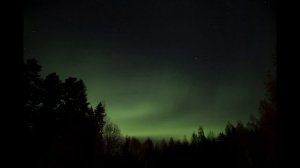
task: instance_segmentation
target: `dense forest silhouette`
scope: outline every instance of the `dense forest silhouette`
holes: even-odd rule
[[[260,102],[258,118],[252,116],[246,125],[240,122],[233,124],[228,122],[224,132],[217,135],[210,133],[205,136],[203,128],[200,123],[196,132],[182,140],[177,140],[171,137],[157,142],[148,137],[146,140],[141,140],[135,137],[121,136],[121,132],[118,126],[109,120],[106,114],[104,105],[100,101],[95,110],[91,107],[87,99],[86,88],[83,81],[73,77],[70,77],[62,81],[56,73],[52,73],[43,78],[40,74],[42,68],[35,59],[29,59],[23,64],[24,107],[23,120],[25,135],[22,139],[25,143],[26,150],[31,152],[26,156],[27,165],[31,167],[44,168],[62,168],[71,167],[86,168],[119,167],[149,168],[154,167],[222,167],[250,168],[267,167],[277,167],[277,106],[276,76],[269,76],[266,83],[266,97]]]

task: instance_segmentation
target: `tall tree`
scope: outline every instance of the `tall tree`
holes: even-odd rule
[[[103,160],[104,150],[103,132],[105,124],[105,116],[106,116],[104,104],[103,106],[101,102],[99,102],[99,103],[96,107],[93,113],[94,118],[93,123],[94,123],[95,135],[95,146],[94,163],[94,167],[99,167],[99,163],[100,165]]]
[[[109,120],[107,120],[107,122],[105,126],[104,127],[103,134],[103,138],[105,146],[105,153],[109,155],[114,155],[119,154],[121,145],[121,132],[118,126]]]
[[[196,133],[194,131],[191,137],[191,144],[194,146],[199,144],[198,138]]]
[[[66,79],[64,83],[63,90],[64,96],[63,94],[63,99],[65,106],[66,115],[70,117],[74,117],[78,119],[80,118],[84,118],[88,112],[89,110],[89,106],[88,108],[89,103],[87,101],[86,89],[85,85],[82,80],[77,80],[79,79],[72,77],[70,77]]]
[[[28,59],[25,64],[24,62],[23,80],[23,84],[24,90],[23,94],[24,100],[24,125],[28,132],[31,132],[27,135],[34,135],[34,133],[36,126],[36,122],[38,119],[40,111],[40,106],[42,103],[44,98],[44,94],[42,86],[43,81],[40,77],[41,66],[37,63],[37,60],[33,59]]]
[[[60,109],[62,106],[62,82],[59,78],[59,77],[56,73],[52,73],[48,75],[47,75],[43,83],[44,96],[44,100],[41,104],[41,117],[42,117],[40,121],[41,129],[40,131],[45,134],[52,134],[55,130],[56,124],[60,121],[61,117]],[[50,139],[49,137],[47,138],[46,136],[46,139]]]
[[[100,139],[101,138],[102,140],[103,135],[103,131],[105,123],[105,116],[106,116],[104,104],[103,106],[101,102],[99,102],[99,103],[96,107],[94,112],[95,116],[97,129],[97,133]]]
[[[199,140],[197,141],[202,142],[206,140],[206,139],[203,128],[202,126],[199,126],[198,131],[198,138]]]
[[[277,160],[276,151],[277,142],[278,120],[277,99],[277,84],[276,77],[269,74],[267,82],[265,84],[267,92],[266,94],[266,98],[260,102],[259,113],[260,111],[261,117],[260,121],[261,123],[261,127],[263,144],[264,150],[265,150],[268,162],[272,164],[273,163]]]
[[[24,133],[23,142],[24,140],[26,150],[32,151],[33,156],[25,156],[29,158],[25,160],[28,161],[29,167],[37,166],[36,161],[41,157],[37,154],[42,150],[39,146],[38,148],[38,143],[39,143],[37,134],[38,122],[40,119],[41,105],[44,98],[44,94],[42,86],[43,81],[40,77],[40,72],[42,68],[37,62],[38,61],[34,59],[30,59],[23,63],[23,101],[24,109],[22,117],[23,117],[23,125]],[[33,160],[34,157],[37,160]]]

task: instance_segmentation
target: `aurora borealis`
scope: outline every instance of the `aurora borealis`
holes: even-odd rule
[[[265,95],[264,83],[267,72],[271,69],[272,57],[275,51],[276,39],[275,17],[272,8],[272,1],[245,0],[237,1],[231,0],[223,1],[211,0],[195,1],[191,0],[179,1],[99,1],[93,0],[79,1],[42,1],[32,0],[24,2],[24,59],[31,58],[36,58],[43,68],[41,73],[45,75],[51,72],[57,72],[62,80],[70,76],[74,76],[83,80],[87,88],[88,100],[94,108],[99,101],[105,103],[107,113],[113,122],[119,126],[123,135],[142,137],[146,136],[155,137],[169,137],[182,138],[185,134],[188,138],[201,124],[206,132],[211,130],[217,133],[223,130],[227,122],[248,121],[251,114],[257,115],[259,102]]]

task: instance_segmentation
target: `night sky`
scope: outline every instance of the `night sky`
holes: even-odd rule
[[[68,0],[25,0],[24,5],[24,59],[36,58],[42,66],[42,72],[43,76],[52,72],[57,72],[63,80],[68,77],[73,76],[83,80],[87,87],[88,100],[94,108],[101,101],[105,103],[107,113],[113,122],[119,126],[123,135],[142,137],[169,137],[182,138],[185,134],[188,138],[201,124],[206,132],[211,130],[216,133],[223,131],[228,121],[234,123],[238,121],[247,122],[251,114],[257,115],[259,102],[265,95],[264,83],[268,71],[271,67],[276,45],[276,20],[272,0],[174,0],[170,1],[114,0],[84,0],[80,2]]]

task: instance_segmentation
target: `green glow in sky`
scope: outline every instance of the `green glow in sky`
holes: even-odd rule
[[[99,3],[75,2],[71,5],[64,1],[50,2],[44,2],[26,1],[26,6],[24,10],[24,59],[36,58],[42,66],[42,72],[43,76],[52,72],[59,74],[62,80],[72,76],[83,80],[87,87],[88,100],[94,108],[101,100],[106,106],[106,111],[111,120],[119,126],[123,135],[142,137],[146,136],[167,138],[171,136],[182,139],[185,134],[188,138],[201,124],[206,132],[211,130],[217,133],[224,130],[227,122],[248,121],[251,114],[258,115],[258,106],[265,93],[264,84],[267,72],[271,67],[271,59],[276,43],[276,21],[271,11],[266,4],[256,1],[232,1],[229,6],[226,1],[212,4],[205,1],[179,1],[175,3],[165,3],[148,1],[135,7],[129,3],[110,5]]]
[[[94,107],[100,101],[106,104],[106,111],[111,120],[119,126],[123,135],[142,137],[151,136],[149,137],[166,138],[172,137],[182,139],[185,134],[188,138],[201,124],[206,132],[211,130],[217,133],[223,131],[228,121],[235,123],[237,121],[248,121],[250,114],[257,114],[258,104],[260,99],[264,94],[263,81],[250,80],[251,74],[236,78],[238,74],[234,75],[226,81],[210,81],[204,74],[197,76],[203,80],[198,81],[194,79],[195,77],[181,70],[172,67],[166,68],[162,67],[155,70],[150,70],[141,68],[125,69],[122,64],[117,66],[108,61],[103,64],[98,64],[84,60],[87,58],[78,56],[72,59],[61,57],[59,53],[52,53],[58,57],[40,61],[43,66],[43,75],[55,71],[64,79],[69,76],[75,76],[81,79],[86,83],[89,103]],[[261,74],[259,78],[263,79],[265,75]],[[251,76],[257,77],[256,73]],[[65,50],[64,54],[69,55]],[[98,51],[94,51],[96,56]],[[96,62],[102,62],[101,59]]]

